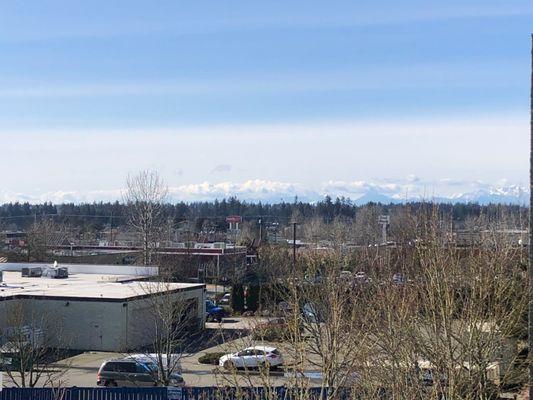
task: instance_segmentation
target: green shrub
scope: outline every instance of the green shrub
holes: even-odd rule
[[[215,352],[211,353],[207,353],[201,356],[198,360],[200,364],[205,364],[218,365],[219,360],[222,356],[226,354],[227,353],[221,352]]]
[[[283,329],[278,326],[270,327],[261,328],[254,330],[252,337],[255,340],[262,340],[275,342],[284,340],[288,338],[289,334]]]

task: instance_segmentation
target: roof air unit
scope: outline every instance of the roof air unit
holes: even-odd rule
[[[24,277],[41,277],[42,275],[42,269],[39,267],[23,267],[21,271],[21,276]]]

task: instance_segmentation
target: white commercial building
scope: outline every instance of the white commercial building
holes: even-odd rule
[[[143,267],[68,265],[69,274],[68,278],[60,279],[49,277],[28,277],[21,274],[22,267],[28,267],[28,264],[0,264],[3,277],[0,287],[0,330],[13,328],[15,324],[41,325],[50,336],[50,345],[79,350],[122,351],[148,346],[154,341],[156,305],[163,298],[176,304],[182,304],[191,330],[203,329],[205,318],[205,284],[167,283],[140,280],[154,274],[154,269],[147,269]]]

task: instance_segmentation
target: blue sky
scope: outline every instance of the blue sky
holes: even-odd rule
[[[419,194],[454,195],[462,191],[512,184],[525,185],[527,180],[530,56],[530,35],[533,30],[533,4],[529,1],[315,1],[90,1],[13,1],[0,4],[0,144],[4,149],[0,164],[3,171],[14,170],[0,178],[0,201],[19,199],[60,201],[116,198],[128,174],[144,168],[159,169],[178,199],[194,200],[235,194],[251,198],[282,198],[300,195],[342,194],[357,198],[363,186],[396,187],[399,194],[409,190]]]

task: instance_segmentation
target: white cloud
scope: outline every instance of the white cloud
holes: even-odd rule
[[[407,196],[447,196],[480,190],[485,185],[506,187],[513,184],[524,184],[528,178],[527,119],[516,115],[498,117],[446,118],[429,120],[369,121],[323,121],[279,124],[227,125],[188,127],[137,127],[133,129],[56,130],[42,129],[33,131],[0,129],[1,147],[0,170],[13,172],[2,174],[0,200],[31,198],[37,200],[77,199],[82,200],[120,198],[115,189],[122,187],[126,176],[142,169],[157,169],[179,197],[189,200],[197,198],[203,199],[233,195],[254,198],[310,198],[330,193],[355,198],[372,189],[403,199]],[[212,175],[214,165],[224,169],[224,182]],[[242,145],[242,149],[252,149],[257,142],[261,142],[261,151],[235,149],[234,144]]]
[[[223,198],[236,197],[242,200],[268,202],[293,201],[295,197],[303,201],[317,201],[328,195],[333,198],[344,197],[356,201],[360,198],[371,199],[389,199],[392,201],[421,200],[479,201],[484,202],[495,201],[524,203],[527,197],[527,187],[505,181],[506,185],[492,185],[486,182],[448,179],[433,182],[419,180],[414,183],[409,178],[394,182],[390,180],[370,181],[359,180],[353,181],[328,181],[314,187],[298,183],[257,179],[238,182],[229,181],[193,183],[169,188],[169,202],[179,202],[210,201]],[[74,191],[61,191],[26,194],[7,192],[0,192],[0,202],[27,201],[33,203],[52,202],[57,204],[70,202],[121,201],[123,189],[113,190],[96,190],[84,192]]]
[[[215,183],[205,182],[197,184],[190,184],[169,188],[169,192],[172,199],[177,200],[191,201],[220,199],[234,196],[244,200],[267,201],[291,200],[295,195],[304,195],[310,192],[300,185],[292,183],[256,179],[242,182],[225,182]]]
[[[407,181],[410,182],[416,182],[420,181],[420,178],[417,176],[413,174],[409,174],[407,177]]]
[[[122,189],[117,189],[115,190],[100,190],[78,191],[74,190],[66,191],[53,191],[43,192],[37,191],[25,193],[21,193],[6,191],[0,191],[0,203],[21,202],[38,203],[51,202],[55,204],[70,203],[77,203],[107,201],[114,201],[122,199]]]
[[[488,64],[477,63],[441,62],[396,65],[379,67],[362,65],[356,69],[332,69],[319,72],[275,73],[258,76],[222,76],[216,79],[160,80],[101,81],[83,82],[71,81],[19,83],[5,82],[0,88],[0,99],[49,99],[126,96],[184,96],[189,95],[208,96],[217,95],[268,94],[367,90],[416,89],[426,88],[485,87],[489,81],[492,87],[499,84],[507,87],[511,82],[506,74],[507,70],[520,68],[522,66],[509,60]],[[521,83],[515,79],[514,83]]]
[[[228,164],[220,164],[216,166],[211,170],[212,175],[214,173],[221,173],[230,172],[232,169],[232,165]]]

